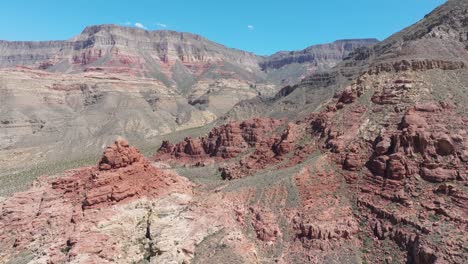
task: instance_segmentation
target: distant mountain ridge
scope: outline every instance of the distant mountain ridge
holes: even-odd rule
[[[291,64],[313,65],[313,70],[320,70],[330,68],[340,61],[357,47],[373,45],[379,41],[374,39],[352,40],[342,40],[328,44],[312,46],[301,51],[285,52],[279,52],[269,56],[259,56],[252,53],[227,47],[209,40],[199,35],[166,30],[149,31],[137,28],[112,25],[96,25],[86,27],[80,34],[68,40],[31,42],[32,41],[0,41],[0,68],[9,68],[19,66],[25,66],[60,73],[77,73],[85,71],[101,71],[113,73],[125,73],[130,75],[160,79],[167,85],[177,85],[177,81],[172,78],[175,70],[173,65],[182,64],[186,75],[198,78],[205,74],[218,78],[222,77],[216,69],[222,68],[223,73],[232,75],[237,78],[257,82],[271,82],[270,77],[266,72],[273,69],[277,70]],[[300,68],[301,74],[309,74],[311,69],[305,68]]]
[[[294,63],[315,62],[316,64],[325,63],[328,61],[341,61],[353,51],[357,48],[370,46],[380,42],[376,39],[369,38],[371,39],[348,39],[338,40],[331,43],[325,44],[314,45],[299,51],[281,51],[266,57],[264,61],[260,63],[263,70],[273,68],[277,69],[289,64]]]

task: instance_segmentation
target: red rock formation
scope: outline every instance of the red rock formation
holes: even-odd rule
[[[332,152],[339,153],[344,153],[343,151],[347,148],[353,148],[349,145],[359,132],[360,121],[361,123],[367,109],[356,103],[349,106],[347,109],[343,110],[345,118],[341,121],[337,121],[334,117],[337,113],[333,112],[329,112],[317,114],[313,114],[309,117],[312,134],[321,137],[320,141],[322,143],[322,148],[331,150]]]
[[[288,123],[287,127],[281,136],[281,138],[273,147],[273,151],[274,151],[276,155],[283,155],[292,151],[297,141],[301,135],[300,127],[296,124],[292,123]]]
[[[461,108],[448,103],[436,103],[432,102],[414,103],[414,90],[423,84],[403,77],[399,77],[390,81],[386,80],[374,94],[371,100],[374,104],[370,110],[380,116],[382,111],[386,111],[384,120],[374,120],[374,124],[379,124],[380,134],[372,143],[372,138],[367,138],[373,128],[365,124],[373,117],[366,114],[367,111],[353,95],[358,96],[364,90],[359,83],[351,86],[335,96],[322,112],[312,114],[309,118],[311,134],[322,149],[333,160],[343,168],[342,174],[349,185],[358,188],[357,192],[359,213],[355,214],[362,220],[371,222],[369,226],[377,240],[391,239],[401,248],[408,252],[407,261],[413,263],[434,263],[446,261],[450,263],[462,263],[466,229],[468,201],[464,193],[457,190],[466,183],[468,172],[466,118],[452,110]],[[343,233],[334,234],[304,209],[293,218],[294,228],[297,237],[306,247],[329,249],[330,243],[317,243],[325,237],[335,237]],[[309,198],[310,203],[316,199],[314,192],[321,192],[311,187],[307,180],[300,180],[297,184],[302,195]],[[439,225],[450,226],[454,233],[443,231]],[[330,188],[330,183],[321,179],[320,186]],[[379,247],[380,243],[375,241],[373,247]],[[439,239],[441,243],[434,243],[432,239]],[[393,105],[392,110],[385,105]],[[361,232],[368,232],[364,227]]]
[[[258,118],[239,122],[233,122],[213,129],[208,136],[194,139],[189,137],[183,141],[174,145],[168,142],[163,142],[155,158],[161,160],[168,160],[173,159],[180,162],[187,161],[196,161],[205,158],[220,158],[227,159],[232,158],[245,151],[250,147],[254,147],[259,142],[263,140],[272,132],[280,126],[285,121],[266,118]]]
[[[281,160],[281,157],[277,155],[274,151],[274,147],[279,140],[279,138],[275,137],[271,137],[256,144],[255,150],[252,154],[242,157],[240,161],[236,163],[229,164],[225,166],[220,167],[223,179],[236,179],[244,177],[256,171],[264,168],[269,165],[276,163]]]
[[[460,128],[464,127],[464,123],[461,119],[449,121],[446,115],[456,119],[455,115],[451,114],[449,110],[441,110],[442,108],[433,103],[426,104],[418,104],[404,115],[401,122],[396,130],[388,132],[380,138],[374,149],[374,156],[370,161],[368,165],[369,169],[376,175],[391,179],[400,180],[406,177],[410,177],[416,174],[420,174],[423,179],[433,182],[440,182],[457,179],[457,177],[466,178],[466,164],[463,165],[464,137],[456,134],[452,134],[445,128],[449,122],[455,122]]]
[[[341,103],[348,104],[354,102],[357,98],[356,91],[350,86],[348,86],[342,91],[339,100],[337,101]]]
[[[90,49],[82,51],[80,55],[75,55],[72,60],[73,64],[87,65],[96,61],[102,56],[102,50]]]
[[[337,200],[335,195],[339,192],[340,178],[331,171],[325,169],[327,158],[322,157],[315,164],[313,168],[307,166],[294,176],[294,179],[300,199],[300,205],[294,212],[290,219],[296,240],[300,241],[300,246],[309,250],[313,249],[320,250],[330,250],[334,248],[338,248],[345,243],[356,243],[356,239],[354,235],[358,232],[358,226],[352,215],[351,209],[346,204],[342,204]],[[311,184],[311,182],[320,182],[320,184]]]
[[[308,137],[304,122],[298,122],[297,124],[289,123],[280,136],[273,135],[261,141],[256,144],[254,152],[241,158],[239,162],[231,163],[219,168],[224,179],[238,179],[252,174],[257,171],[267,168],[270,166],[276,166],[279,168],[284,168],[296,165],[304,161],[316,148],[314,142],[304,142],[304,144],[298,144],[301,138]]]
[[[277,238],[281,236],[281,232],[278,226],[278,224],[274,214],[263,208],[255,207],[250,207],[249,209],[252,214],[252,225],[256,233],[259,240],[266,242],[275,242]]]
[[[327,240],[350,239],[351,235],[357,232],[357,228],[355,223],[349,222],[343,221],[345,222],[328,223],[323,225],[316,225],[313,221],[309,222],[304,220],[305,216],[299,214],[293,221],[294,226],[297,231],[296,238],[304,240]]]
[[[214,159],[221,159],[228,160],[240,156],[240,160],[223,165],[219,168],[224,179],[237,179],[251,174],[256,171],[260,170],[283,161],[285,162],[277,166],[284,168],[295,165],[303,161],[316,149],[314,141],[303,144],[296,144],[303,136],[308,136],[305,122],[289,123],[280,135],[276,131],[285,121],[266,118],[261,119],[257,119],[248,120],[241,122],[233,122],[213,129],[207,137],[197,138],[187,138],[183,141],[174,145],[168,141],[164,141],[154,158],[157,160],[166,160],[192,164],[205,164],[207,160]],[[253,152],[249,153],[246,151],[253,147]],[[248,155],[241,156],[244,152]],[[287,155],[290,153],[294,155]],[[284,158],[288,156],[286,160]]]
[[[125,140],[119,139],[105,151],[102,158],[97,167],[84,168],[70,171],[67,176],[56,178],[42,178],[28,191],[16,194],[0,204],[0,251],[9,252],[13,249],[18,252],[34,245],[39,240],[52,247],[48,248],[39,248],[51,264],[67,260],[72,260],[78,253],[96,255],[111,262],[116,256],[115,250],[106,235],[93,231],[93,225],[111,213],[113,205],[121,204],[143,197],[155,197],[175,191],[186,192],[190,190],[190,185],[182,178],[161,171],[152,166],[150,162],[142,156],[136,148],[129,146]]]
[[[382,91],[376,91],[372,97],[372,102],[383,105],[388,104],[396,104],[400,102],[403,96],[407,90],[413,87],[412,81],[403,79],[404,80],[398,79],[383,87]]]
[[[348,152],[344,164],[343,169],[363,172],[363,180],[360,184],[361,191],[358,195],[358,205],[372,212],[360,211],[372,220],[371,228],[375,237],[382,240],[388,238],[396,242],[399,247],[408,251],[408,261],[415,263],[434,263],[452,258],[451,262],[458,263],[452,257],[460,253],[460,246],[466,241],[458,235],[448,233],[437,246],[431,242],[431,237],[442,232],[432,218],[444,217],[444,224],[450,223],[456,230],[463,230],[466,222],[468,203],[463,194],[456,193],[456,185],[465,182],[467,177],[468,165],[463,159],[466,141],[465,121],[444,104],[428,102],[416,104],[400,116],[400,122],[396,122],[388,126],[375,141],[372,154],[367,154],[365,146],[359,149],[363,151]],[[449,202],[434,193],[458,196]],[[365,166],[353,162],[364,159],[371,156]],[[449,182],[434,188],[432,184],[442,183]],[[389,209],[399,203],[396,210]]]
[[[143,157],[136,148],[130,147],[127,141],[123,139],[118,139],[114,144],[106,148],[102,158],[98,165],[100,170],[106,170],[118,168],[125,167],[139,161]]]

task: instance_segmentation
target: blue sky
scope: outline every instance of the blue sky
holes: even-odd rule
[[[233,1],[213,0],[91,0],[3,0],[0,6],[0,40],[50,40],[67,39],[80,33],[85,26],[97,24],[115,24],[139,26],[152,30],[165,29],[196,33],[227,46],[262,54],[269,54],[281,50],[293,50],[302,49],[313,44],[330,42],[337,39],[374,37],[381,40],[419,20],[446,0],[288,0],[284,1],[274,0],[237,0]]]

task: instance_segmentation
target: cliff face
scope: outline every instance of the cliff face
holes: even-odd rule
[[[0,42],[1,57],[0,58],[0,67],[14,67],[20,65],[43,68],[54,72],[76,72],[88,70],[101,66],[139,68],[141,75],[151,75],[154,67],[169,64],[173,65],[178,59],[183,63],[215,63],[221,61],[237,64],[241,64],[255,69],[257,58],[254,54],[227,48],[219,44],[210,41],[200,36],[188,33],[182,33],[171,31],[148,31],[140,29],[110,25],[100,25],[85,28],[81,34],[69,40],[63,41],[28,42],[10,42],[4,41]]]
[[[73,73],[95,71],[128,74],[141,77],[149,77],[159,79],[167,85],[183,86],[188,84],[182,81],[189,79],[197,79],[207,75],[217,78],[222,78],[228,75],[244,80],[255,82],[273,82],[277,81],[274,77],[264,73],[271,69],[278,69],[291,64],[306,64],[314,67],[313,71],[328,69],[348,55],[354,48],[373,45],[378,41],[372,39],[356,40],[343,40],[329,44],[312,46],[302,51],[280,52],[270,56],[264,57],[240,50],[231,49],[194,34],[171,31],[149,31],[135,28],[112,25],[98,25],[85,28],[82,33],[66,41],[20,42],[0,41],[0,68],[24,66],[60,73]],[[304,67],[300,69],[302,74],[311,73]]]
[[[270,69],[278,69],[287,65],[295,63],[299,64],[308,63],[315,65],[313,66],[331,67],[340,62],[356,49],[358,48],[371,46],[379,42],[377,39],[352,39],[350,40],[338,40],[332,43],[312,46],[300,51],[281,51],[270,56],[260,63],[261,69],[267,71]]]

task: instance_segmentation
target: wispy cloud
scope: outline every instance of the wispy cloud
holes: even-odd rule
[[[253,25],[249,25],[248,24],[247,29],[253,31],[255,29]]]
[[[145,29],[146,31],[147,28],[141,23],[137,22],[133,25],[138,28]]]
[[[131,26],[132,24],[133,23],[128,21],[124,23],[123,24],[127,26]]]
[[[167,28],[168,26],[169,25],[162,23],[158,22],[157,21],[156,26],[163,28]]]

